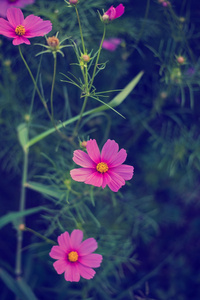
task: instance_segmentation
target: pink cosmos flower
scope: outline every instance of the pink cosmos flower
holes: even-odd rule
[[[58,237],[58,246],[53,246],[49,254],[53,258],[57,260],[53,265],[57,273],[60,274],[64,273],[65,281],[78,282],[81,276],[86,279],[90,279],[93,278],[96,272],[91,268],[95,268],[99,267],[102,261],[102,255],[94,253],[91,253],[97,249],[97,241],[93,238],[89,238],[82,242],[83,236],[83,232],[80,230],[73,230],[70,237],[69,232],[65,232]]]
[[[50,21],[44,21],[39,17],[32,15],[27,16],[24,20],[24,17],[22,11],[18,8],[16,8],[12,7],[7,10],[7,17],[8,21],[2,18],[0,18],[0,34],[10,38],[13,38],[13,45],[18,45],[23,43],[27,44],[31,44],[28,38],[32,38],[38,36],[43,36],[51,31],[52,27],[52,25]]]
[[[107,20],[111,21],[123,15],[124,13],[125,7],[121,4],[119,4],[115,9],[112,5],[108,10],[109,11],[106,11],[102,17],[102,18],[105,22]]]
[[[134,169],[133,166],[123,164],[127,156],[125,149],[121,149],[119,152],[119,147],[117,143],[113,140],[108,139],[104,145],[102,149],[101,153],[95,140],[90,139],[87,143],[86,147],[87,153],[81,150],[74,150],[73,161],[77,164],[84,168],[73,169],[70,172],[71,177],[76,181],[82,182],[96,186],[105,188],[107,184],[112,191],[116,192],[125,184],[125,180],[129,180],[132,178]]]
[[[114,52],[120,43],[121,43],[121,39],[117,38],[109,38],[111,39],[104,40],[102,45],[102,49],[103,48],[107,50],[112,52],[113,50]]]
[[[6,13],[8,8],[13,7],[13,6],[22,8],[26,6],[26,5],[33,4],[35,0],[0,0],[0,16],[5,17],[6,17]]]

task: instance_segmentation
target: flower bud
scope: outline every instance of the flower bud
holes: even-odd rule
[[[90,60],[90,56],[87,54],[82,54],[81,59],[82,61],[88,63]]]
[[[25,224],[20,224],[18,228],[20,231],[24,231],[25,229]]]
[[[183,64],[185,63],[185,58],[183,56],[179,56],[178,58],[177,56],[177,62],[182,65]]]
[[[81,147],[86,148],[87,144],[87,141],[82,141],[81,143]]]
[[[47,43],[51,48],[53,50],[57,50],[59,47],[59,43],[60,43],[58,38],[54,36],[50,37],[47,38]]]

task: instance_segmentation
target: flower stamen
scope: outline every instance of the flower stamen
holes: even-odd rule
[[[96,167],[96,170],[101,173],[104,173],[108,171],[108,165],[106,163],[102,162],[100,163],[98,163]]]
[[[71,262],[76,262],[78,259],[78,253],[75,251],[70,251],[72,252],[68,253],[68,260]]]
[[[17,35],[21,36],[25,34],[25,27],[21,25],[20,25],[16,27],[15,32]]]

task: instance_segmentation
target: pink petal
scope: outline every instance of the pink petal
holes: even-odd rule
[[[43,20],[41,18],[32,14],[28,16],[24,19],[24,21],[22,25],[25,26],[26,30],[28,30],[33,27],[37,27],[36,28],[41,25],[39,24],[43,22]]]
[[[92,254],[91,254],[79,257],[79,262],[84,265],[88,267],[92,267],[94,268],[99,267],[101,263],[103,258],[102,255],[94,253]]]
[[[115,156],[119,150],[119,145],[113,140],[108,139],[106,143],[104,145],[101,152],[101,161],[107,163],[108,163],[112,160],[113,156]]]
[[[84,184],[88,184],[93,185],[98,187],[102,186],[103,180],[103,174],[100,173],[96,171],[94,172],[88,177],[87,178],[84,182],[86,183]]]
[[[65,272],[68,266],[68,265],[67,261],[63,260],[59,260],[55,262],[54,261],[53,266],[58,274],[61,274]]]
[[[108,184],[109,187],[112,191],[117,192],[124,184],[125,186],[125,180],[119,175],[111,171],[108,171],[110,176],[111,176],[111,180],[112,179]]]
[[[82,167],[91,168],[95,168],[96,166],[95,162],[90,158],[88,154],[81,150],[75,150],[73,156],[73,160],[74,162]]]
[[[4,36],[13,38],[16,37],[16,34],[14,29],[11,24],[7,21],[1,18],[0,19],[0,34],[4,35]]]
[[[78,263],[68,263],[67,268],[64,275],[66,281],[74,282],[78,282],[80,279],[80,273]]]
[[[15,28],[19,25],[23,25],[22,24],[24,20],[24,17],[22,11],[18,8],[12,7],[7,10],[7,18],[10,24]]]
[[[65,251],[60,247],[58,246],[53,246],[49,254],[50,257],[56,259],[64,259],[66,255]]]
[[[94,276],[96,272],[92,269],[88,267],[84,266],[80,264],[78,266],[80,274],[83,278],[88,279],[92,279]]]
[[[110,20],[111,20],[115,19],[116,13],[116,9],[112,6],[108,9],[109,10],[104,13],[107,15],[108,15]]]
[[[43,36],[48,33],[52,30],[52,25],[50,21],[45,21],[38,17],[33,15],[29,15],[24,21],[23,26],[25,26],[26,31],[25,35],[26,37],[30,37]]]
[[[67,231],[63,233],[59,236],[58,237],[58,243],[61,249],[65,251],[65,253],[69,251],[70,249],[71,251],[71,246],[69,233]]]
[[[74,169],[70,171],[70,174],[73,180],[80,182],[85,182],[85,181],[89,176],[95,172],[97,172],[93,170],[95,169],[79,168],[78,169]]]
[[[80,247],[76,250],[79,252],[80,256],[82,256],[90,254],[96,250],[98,246],[98,245],[95,239],[93,238],[89,238],[87,239],[81,243]]]
[[[100,153],[96,140],[94,140],[90,139],[87,143],[87,144],[86,148],[89,156],[97,165],[100,161]]]
[[[125,149],[121,149],[110,161],[108,165],[110,169],[111,167],[116,167],[120,165],[126,160],[127,154]]]
[[[116,13],[115,18],[117,18],[124,14],[125,7],[121,4],[119,4],[116,8]]]
[[[12,45],[18,45],[24,43],[30,45],[31,44],[29,40],[23,36],[18,36],[16,37],[15,37],[12,43],[14,44]]]
[[[103,175],[103,180],[102,187],[103,189],[107,186],[105,185],[109,185],[107,184],[112,180],[109,174],[107,173],[103,173],[105,174],[101,174]]]
[[[113,172],[118,174],[119,175],[125,180],[129,180],[133,177],[134,167],[129,165],[120,165],[120,166],[112,168],[112,170]]]
[[[73,230],[70,237],[72,249],[76,250],[80,245],[83,238],[83,232],[80,230]]]

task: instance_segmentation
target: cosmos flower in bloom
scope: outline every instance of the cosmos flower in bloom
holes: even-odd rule
[[[33,4],[35,0],[0,0],[0,16],[5,17],[6,17],[6,13],[8,8],[13,7],[13,6],[16,7],[22,8],[26,6],[26,5]]]
[[[78,282],[81,276],[86,279],[92,279],[96,272],[91,268],[95,268],[99,267],[102,261],[102,255],[93,253],[97,248],[97,241],[93,238],[89,238],[82,242],[83,236],[83,232],[76,229],[71,232],[71,237],[68,232],[65,232],[58,237],[58,246],[53,246],[49,254],[53,258],[57,260],[53,265],[57,273],[60,274],[64,273],[65,280],[72,282]]]
[[[121,4],[120,4],[115,8],[112,6],[106,11],[102,17],[103,21],[111,21],[122,16],[124,13],[125,7]]]
[[[24,17],[22,11],[18,8],[17,8],[12,7],[7,10],[7,17],[8,21],[2,18],[0,18],[0,34],[10,38],[13,38],[13,45],[18,45],[23,43],[28,44],[31,42],[27,39],[39,36],[43,36],[48,33],[52,30],[52,25],[50,21],[45,21],[43,20],[39,17],[32,15],[27,16],[24,20]]]
[[[104,40],[102,45],[102,49],[103,48],[107,50],[112,52],[113,50],[114,52],[120,43],[121,43],[121,39],[117,38],[109,38],[111,39]]]
[[[116,192],[125,184],[125,180],[129,180],[132,178],[134,169],[133,166],[123,164],[127,156],[126,150],[124,149],[119,150],[119,145],[113,140],[108,139],[104,145],[102,149],[101,154],[96,141],[91,139],[87,143],[86,147],[87,153],[81,150],[74,150],[73,161],[79,165],[83,168],[74,169],[70,171],[71,178],[77,181],[82,182],[96,186],[105,188],[107,184],[112,191]]]

